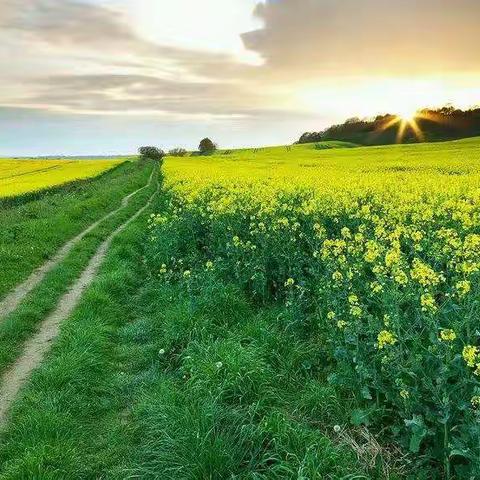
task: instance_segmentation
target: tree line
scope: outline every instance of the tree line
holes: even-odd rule
[[[163,158],[168,154],[160,148],[153,146],[145,146],[139,148],[139,154],[142,159],[148,159],[157,161],[162,162]],[[205,138],[200,142],[199,147],[197,152],[193,152],[192,155],[208,155],[212,154],[216,151],[218,147],[210,138]],[[181,157],[188,155],[188,151],[183,148],[174,148],[169,151],[168,155],[172,156]]]
[[[413,143],[423,141],[433,141],[452,140],[480,135],[480,107],[465,110],[457,109],[451,106],[447,106],[437,109],[425,109],[418,112],[415,122],[421,134],[420,136],[411,123],[406,122],[404,133],[401,142],[406,143]],[[351,118],[341,124],[334,125],[324,130],[317,132],[307,132],[302,135],[297,143],[312,143],[326,141],[344,141],[367,145],[393,144],[399,141],[398,134],[400,123],[398,116],[391,114],[386,114],[370,119]]]

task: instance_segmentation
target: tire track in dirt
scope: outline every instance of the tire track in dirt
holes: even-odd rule
[[[3,430],[7,423],[8,411],[21,389],[28,380],[31,374],[42,362],[59,333],[62,322],[69,317],[78,304],[84,291],[93,282],[113,240],[120,233],[132,222],[136,219],[148,208],[159,191],[160,187],[157,178],[157,188],[144,206],[140,209],[124,223],[112,232],[109,236],[99,247],[80,276],[65,294],[60,299],[55,310],[45,318],[36,334],[26,342],[22,353],[13,365],[4,374],[0,384],[0,430]],[[158,170],[155,167],[154,172]]]
[[[92,224],[86,229],[63,245],[52,258],[48,260],[41,266],[31,273],[31,274],[25,281],[18,285],[0,301],[0,321],[14,311],[25,297],[38,285],[49,272],[65,259],[76,244],[99,225],[119,212],[127,206],[131,198],[152,184],[153,179],[156,169],[155,166],[146,185],[129,194],[122,199],[120,207],[110,212]]]

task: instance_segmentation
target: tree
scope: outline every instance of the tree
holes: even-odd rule
[[[217,145],[210,139],[209,138],[205,138],[200,142],[199,147],[199,152],[203,155],[211,154],[212,153],[217,149]]]
[[[169,151],[169,155],[171,156],[182,157],[186,156],[188,152],[185,149],[181,148],[174,148]]]
[[[142,159],[144,160],[148,159],[160,162],[162,162],[164,155],[165,157],[165,152],[161,149],[156,147],[150,146],[147,146],[139,148],[139,153]]]

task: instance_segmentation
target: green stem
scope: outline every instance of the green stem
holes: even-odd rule
[[[448,422],[446,422],[444,426],[444,461],[445,477],[447,480],[451,480],[450,462],[448,454],[449,435],[448,432]]]

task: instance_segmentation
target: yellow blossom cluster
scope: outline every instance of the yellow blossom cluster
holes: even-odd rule
[[[385,346],[389,346],[394,345],[397,341],[397,340],[395,336],[392,332],[386,330],[382,330],[377,336],[378,346],[379,349],[383,349]]]

